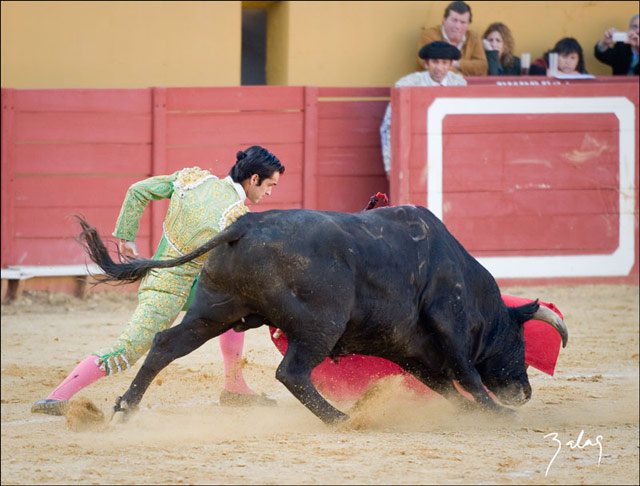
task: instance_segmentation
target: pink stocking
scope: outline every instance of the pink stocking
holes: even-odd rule
[[[68,400],[79,391],[106,375],[106,371],[101,370],[95,362],[99,357],[92,355],[80,362],[67,378],[47,397],[47,399],[62,400]]]
[[[220,346],[222,353],[224,362],[225,378],[224,388],[229,391],[237,393],[248,394],[254,394],[254,392],[249,388],[244,379],[242,372],[242,365],[241,361],[243,349],[244,337],[244,332],[237,332],[231,329],[219,336]]]

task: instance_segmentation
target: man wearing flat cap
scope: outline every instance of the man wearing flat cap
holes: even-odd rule
[[[409,87],[466,86],[467,83],[463,76],[451,71],[453,61],[460,59],[460,51],[454,46],[447,42],[441,41],[434,41],[423,46],[419,51],[419,57],[425,70],[415,72],[401,78],[395,83],[394,87]],[[381,142],[384,167],[388,178],[391,167],[390,126],[391,116],[391,104],[389,102],[380,129]]]

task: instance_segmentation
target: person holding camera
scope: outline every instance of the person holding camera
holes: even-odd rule
[[[629,30],[626,32],[621,32],[612,27],[607,30],[595,46],[594,51],[595,56],[599,61],[612,67],[612,75],[639,75],[639,47],[640,17],[637,13],[631,19],[629,23]]]

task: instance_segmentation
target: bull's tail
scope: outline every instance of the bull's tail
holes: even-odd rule
[[[75,215],[83,230],[77,238],[78,242],[82,245],[89,256],[106,274],[93,276],[101,283],[110,282],[131,283],[142,279],[152,268],[164,268],[177,266],[188,262],[206,253],[217,246],[230,241],[236,240],[241,236],[241,232],[233,231],[240,226],[234,225],[234,229],[228,229],[215,236],[203,245],[192,252],[178,258],[166,260],[136,259],[129,257],[124,257],[127,261],[120,263],[114,262],[108,252],[96,229],[89,225],[83,217]]]

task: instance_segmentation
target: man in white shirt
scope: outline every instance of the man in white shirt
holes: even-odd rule
[[[463,76],[451,71],[453,61],[460,59],[460,51],[454,46],[447,42],[441,41],[434,41],[420,48],[419,55],[425,70],[412,73],[401,78],[395,83],[394,87],[421,86],[431,87],[438,86],[466,86],[467,83]],[[390,126],[391,118],[391,103],[388,104],[380,129],[381,142],[384,167],[388,178],[391,166]]]

